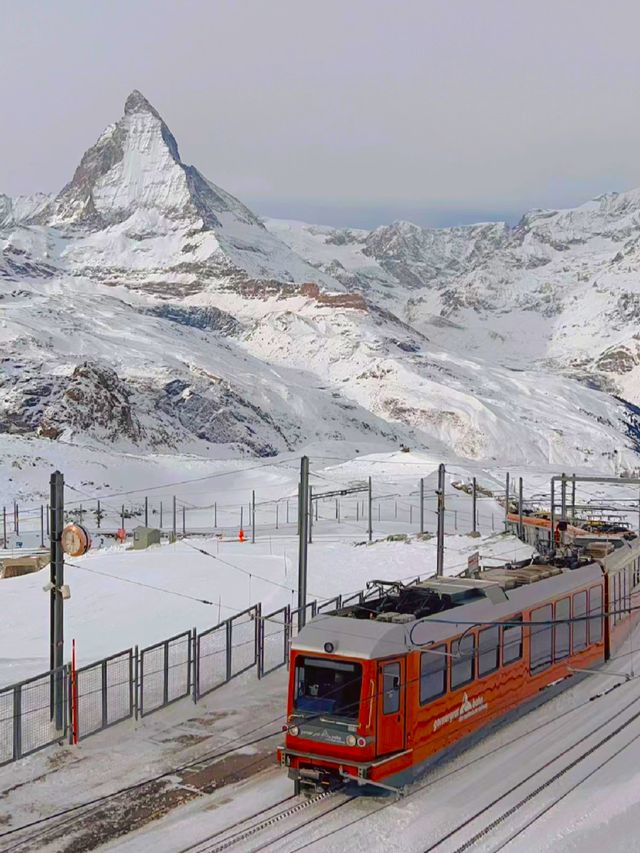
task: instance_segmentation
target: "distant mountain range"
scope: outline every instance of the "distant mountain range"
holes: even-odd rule
[[[247,453],[269,455],[318,443],[381,448],[404,444],[428,448],[441,455],[509,462],[555,462],[621,471],[637,467],[635,403],[640,403],[640,191],[605,196],[571,211],[532,211],[513,228],[499,222],[435,230],[400,221],[368,232],[262,219],[181,159],[175,137],[145,97],[135,90],[126,100],[124,113],[83,156],[72,180],[56,195],[0,200],[0,432],[114,446],[144,452],[178,449],[204,455]]]

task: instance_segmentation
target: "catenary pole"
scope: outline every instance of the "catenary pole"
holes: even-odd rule
[[[309,516],[308,500],[309,496],[309,459],[304,455],[301,459],[300,480],[298,490],[299,543],[298,564],[298,629],[300,630],[304,627],[306,620],[307,573],[307,563],[308,533],[307,529]]]
[[[50,476],[50,505],[51,509],[50,526],[50,643],[50,668],[53,672],[51,680],[50,701],[51,718],[58,730],[62,730],[64,726],[63,712],[64,708],[64,684],[62,667],[64,663],[64,622],[63,599],[61,589],[64,582],[64,557],[61,540],[64,523],[64,479],[61,472],[57,471]]]
[[[519,522],[519,535],[520,539],[524,540],[524,533],[523,510],[523,478],[519,476],[518,487],[518,500]]]
[[[420,495],[420,533],[423,534],[424,532],[424,478],[421,478],[419,483]]]
[[[505,483],[505,511],[504,518],[505,532],[508,531],[508,520],[510,497],[510,476],[507,472]]]
[[[444,567],[444,537],[445,515],[445,465],[441,463],[438,469],[438,488],[436,493],[437,497],[437,559],[436,572],[437,576],[442,576]]]
[[[472,530],[475,534],[477,531],[477,481],[476,477],[473,477],[472,490]]]

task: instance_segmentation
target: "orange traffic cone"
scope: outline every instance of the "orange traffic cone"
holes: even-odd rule
[[[245,536],[244,531],[241,527],[239,531],[238,539],[240,542],[244,542],[245,540]]]

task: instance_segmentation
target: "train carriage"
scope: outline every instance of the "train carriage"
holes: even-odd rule
[[[592,669],[611,656],[625,639],[636,616],[632,601],[640,580],[640,544],[624,540],[616,550],[599,558],[560,558],[522,567],[486,570],[476,578],[436,578],[406,586],[389,584],[368,600],[313,619],[296,637],[291,648],[287,733],[278,757],[299,789],[327,789],[353,780],[360,785],[397,789],[423,770],[426,764],[449,747],[538,697],[548,686],[564,687],[573,673]]]

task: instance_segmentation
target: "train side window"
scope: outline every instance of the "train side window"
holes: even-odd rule
[[[448,662],[447,645],[441,645],[421,654],[420,689],[420,704],[425,704],[433,699],[442,695],[446,692],[446,679]]]
[[[549,624],[532,625],[530,631],[530,669],[531,673],[539,672],[549,667],[552,662],[553,625]],[[546,605],[531,611],[531,623],[551,623],[553,616],[553,605]]]
[[[569,656],[570,652],[571,625],[570,621],[570,598],[568,597],[556,602],[555,608],[554,643],[554,659],[557,661],[565,658]]]
[[[499,626],[496,625],[480,631],[478,637],[478,677],[484,676],[498,669],[499,665],[499,647],[500,643],[499,630]]]
[[[586,648],[587,642],[587,624],[585,619],[587,606],[587,592],[579,592],[574,594],[573,599],[573,652],[575,653]]]
[[[383,714],[398,713],[400,706],[400,663],[388,663],[383,668]]]
[[[452,653],[451,674],[451,690],[455,689],[473,680],[474,676],[474,667],[475,635],[469,634],[457,641],[453,641],[451,648]]]
[[[523,649],[522,642],[522,625],[512,625],[503,626],[502,633],[502,656],[503,666],[522,658]],[[522,622],[522,615],[511,618],[510,622]]]
[[[603,627],[602,626],[602,588],[598,586],[590,589],[589,594],[589,639],[590,643],[600,643],[602,640]]]

